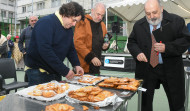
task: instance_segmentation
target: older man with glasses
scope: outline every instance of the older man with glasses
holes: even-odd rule
[[[29,26],[24,29],[21,34],[20,37],[18,45],[19,46],[19,50],[23,53],[24,57],[24,63],[26,61],[25,58],[27,57],[25,57],[27,49],[28,49],[31,36],[32,32],[33,29],[35,24],[38,20],[38,17],[36,16],[30,16],[29,19]],[[26,74],[25,75],[25,79],[24,77],[25,82],[29,82],[28,81]]]

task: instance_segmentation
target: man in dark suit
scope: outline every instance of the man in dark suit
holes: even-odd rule
[[[177,15],[169,13],[163,9],[161,5],[159,0],[147,0],[145,4],[145,17],[137,21],[135,24],[128,40],[128,48],[131,54],[136,61],[136,65],[135,78],[144,79],[143,87],[148,90],[142,94],[142,111],[152,111],[153,109],[152,105],[154,94],[155,89],[159,88],[160,84],[162,84],[166,93],[169,103],[170,111],[184,111],[185,91],[184,65],[183,64],[182,55],[187,49],[189,45],[190,41],[190,35],[183,19]]]

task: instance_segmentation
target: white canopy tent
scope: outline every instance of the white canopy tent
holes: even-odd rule
[[[124,0],[119,2],[116,0],[110,4],[106,4],[107,10],[108,10],[122,18],[127,24],[127,34],[129,34],[131,32],[134,22],[140,19],[145,16],[144,7],[144,2],[145,4],[146,0]],[[190,0],[161,0],[162,5],[166,11],[167,10],[169,13],[173,13],[178,15],[188,20],[189,23],[190,21]],[[107,21],[106,24],[107,26]]]

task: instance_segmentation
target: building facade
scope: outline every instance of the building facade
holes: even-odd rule
[[[6,36],[8,33],[12,33],[13,34],[12,32],[14,32],[15,14],[15,0],[0,0],[0,14],[1,12],[0,16],[1,14],[0,21],[0,27],[2,34]]]

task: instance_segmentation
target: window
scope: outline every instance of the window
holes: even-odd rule
[[[23,6],[22,9],[22,13],[25,13],[26,11],[26,6]]]
[[[52,7],[56,7],[60,5],[60,3],[61,5],[60,0],[52,0]]]
[[[72,0],[66,0],[66,3],[72,2]]]
[[[104,0],[96,0],[96,2],[102,2]]]
[[[37,3],[37,10],[40,10],[45,8],[45,2],[41,2]]]
[[[6,17],[6,11],[5,10],[1,10],[1,15],[2,17]]]
[[[27,10],[27,12],[32,12],[32,5],[28,5]]]
[[[13,18],[14,17],[14,13],[13,12],[9,12],[8,14],[8,18]]]
[[[1,0],[1,4],[7,5],[7,0]]]
[[[14,6],[14,0],[9,0],[8,3],[9,6]]]

